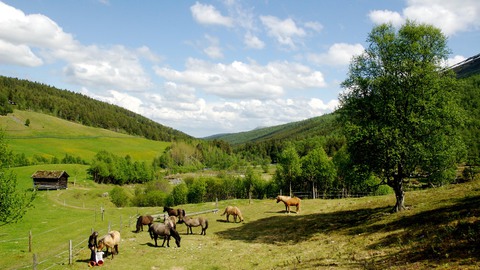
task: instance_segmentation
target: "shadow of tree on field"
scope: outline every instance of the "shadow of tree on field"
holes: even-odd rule
[[[389,211],[392,207],[380,207],[382,208],[362,209],[329,213],[320,213],[304,215],[302,214],[287,214],[268,217],[246,223],[242,226],[229,229],[216,233],[221,237],[226,239],[250,242],[259,242],[271,244],[288,244],[297,243],[308,240],[315,234],[321,232],[326,233],[334,231],[348,231],[352,228],[372,222],[381,216],[381,214]]]
[[[401,251],[375,256],[372,261],[362,263],[373,269],[388,268],[392,266],[404,266],[418,262],[433,266],[454,262],[469,266],[479,264],[480,256],[480,196],[462,198],[444,201],[451,205],[406,216],[390,216],[387,222],[382,222],[391,211],[391,207],[370,208],[328,213],[277,215],[264,218],[246,223],[242,226],[229,229],[215,233],[221,238],[240,241],[282,245],[301,243],[308,240],[318,233],[333,233],[347,235],[354,237],[359,234],[369,234],[391,232],[388,236],[366,247],[373,251],[389,248]]]
[[[372,249],[380,249],[383,247],[388,247],[403,246],[402,251],[395,254],[391,254],[375,264],[380,268],[387,266],[409,263],[424,262],[443,264],[448,262],[457,261],[467,264],[478,264],[480,257],[480,221],[478,218],[480,215],[480,196],[451,200],[452,205],[439,208],[400,218],[387,224],[379,225],[371,225],[366,229],[366,233],[397,231],[397,233],[393,233],[382,240],[369,246]]]

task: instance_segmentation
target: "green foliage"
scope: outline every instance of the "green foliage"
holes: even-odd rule
[[[318,146],[312,150],[306,155],[301,158],[301,162],[302,174],[303,178],[312,183],[313,187],[314,191],[316,185],[319,191],[325,193],[332,189],[334,180],[336,176],[336,172],[335,167],[332,160],[330,160],[322,146]]]
[[[188,188],[186,184],[182,183],[175,186],[169,196],[170,200],[167,206],[172,206],[186,204],[188,203]]]
[[[171,189],[170,185],[167,180],[157,180],[146,183],[142,186],[136,186],[135,191],[134,197],[132,200],[132,204],[139,207],[165,206],[169,200]]]
[[[121,158],[113,154],[105,151],[98,152],[89,169],[88,172],[97,183],[109,183],[121,185],[135,183],[144,183],[153,179],[153,169],[144,162],[132,161],[129,155],[124,158]]]
[[[17,180],[16,176],[13,172],[4,170],[9,167],[13,159],[12,154],[5,140],[4,133],[0,131],[0,225],[17,222],[24,216],[28,208],[30,208],[35,197],[36,192],[24,191],[24,192],[17,190]]]
[[[292,194],[292,184],[295,184],[295,180],[299,177],[302,171],[301,167],[300,158],[293,144],[289,144],[282,152],[279,158],[275,179],[278,185],[284,189],[289,190],[289,194]]]
[[[198,178],[193,181],[188,187],[188,192],[187,196],[189,204],[190,203],[197,203],[204,202],[204,198],[206,194],[207,190],[207,185],[205,179],[201,178]]]
[[[111,201],[115,206],[120,207],[124,207],[129,205],[130,199],[127,193],[122,187],[116,186],[111,190],[109,194]]]
[[[348,77],[342,85],[347,91],[340,97],[341,105],[340,111],[345,127],[350,157],[353,162],[375,173],[395,189],[397,200],[396,211],[403,207],[403,180],[408,176],[418,174],[418,169],[433,182],[443,183],[447,173],[459,159],[462,153],[462,149],[457,130],[462,125],[462,112],[457,103],[458,84],[452,72],[442,71],[441,63],[448,57],[447,40],[440,30],[432,26],[408,22],[396,32],[392,25],[381,25],[374,28],[368,38],[369,45],[365,53],[355,58],[351,64]]]

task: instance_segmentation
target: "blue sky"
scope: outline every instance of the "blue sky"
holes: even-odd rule
[[[441,29],[449,39],[448,45],[452,52],[448,64],[453,64],[480,53],[480,0],[453,1],[449,0],[306,0],[302,1],[272,0],[252,0],[168,1],[146,0],[139,2],[120,0],[26,0],[0,1],[0,75],[26,79],[84,94],[96,99],[121,106],[158,122],[196,137],[202,137],[220,133],[234,133],[307,119],[331,112],[337,108],[341,82],[345,79],[351,57],[361,53],[367,45],[364,40],[375,25],[389,22],[399,27],[408,19],[431,24]]]

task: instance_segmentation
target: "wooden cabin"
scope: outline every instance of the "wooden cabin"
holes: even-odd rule
[[[34,189],[39,190],[50,190],[67,189],[68,178],[69,176],[66,171],[36,171],[32,176],[33,179]]]

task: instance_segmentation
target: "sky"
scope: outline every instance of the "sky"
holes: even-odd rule
[[[169,1],[147,0],[138,1],[114,0],[0,0],[0,75],[29,80],[68,90],[123,107],[159,123],[198,138],[216,134],[241,132],[303,120],[332,112],[339,107],[338,97],[343,90],[340,85],[346,78],[350,61],[354,55],[361,54],[368,45],[365,40],[372,28],[381,23],[390,23],[399,28],[407,19],[436,26],[447,36],[451,54],[446,65],[452,65],[480,53],[480,1],[476,0],[321,0],[225,0]]]

